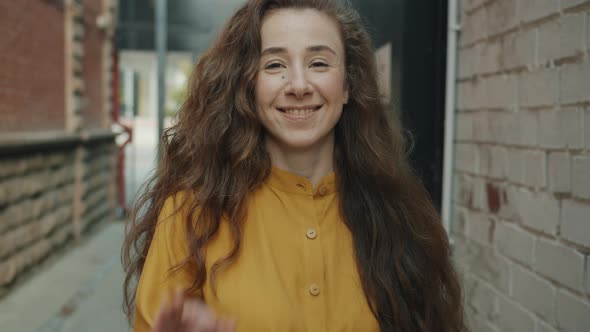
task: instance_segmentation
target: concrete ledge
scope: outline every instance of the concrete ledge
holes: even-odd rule
[[[65,149],[72,148],[80,144],[89,144],[102,141],[114,140],[117,134],[109,129],[94,129],[74,133],[70,133],[63,131],[21,132],[4,134],[0,134],[0,156],[20,154],[43,151],[50,149]]]

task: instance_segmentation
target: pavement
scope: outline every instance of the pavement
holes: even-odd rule
[[[120,260],[121,247],[124,236],[124,222],[108,222],[79,244],[69,248],[66,253],[17,287],[0,300],[0,332],[79,332],[130,331],[122,307],[122,288],[124,276]]]

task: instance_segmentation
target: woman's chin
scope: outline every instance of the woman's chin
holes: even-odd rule
[[[272,139],[271,144],[277,148],[283,150],[287,151],[292,150],[301,150],[312,149],[320,143],[318,139],[315,138],[308,134],[309,135],[297,135],[286,137],[279,137],[276,139]]]
[[[301,139],[295,139],[287,140],[283,141],[281,145],[286,149],[297,150],[302,150],[311,149],[316,146],[318,145],[318,141],[307,138],[303,138]]]

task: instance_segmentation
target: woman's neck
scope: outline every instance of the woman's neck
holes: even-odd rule
[[[273,139],[267,137],[266,142],[266,147],[271,159],[272,165],[279,168],[307,178],[312,184],[314,188],[321,178],[333,171],[334,134],[332,133],[316,144],[310,147],[299,149],[288,147]]]

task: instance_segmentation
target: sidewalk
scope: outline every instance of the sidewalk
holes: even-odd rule
[[[124,234],[124,223],[108,223],[84,243],[72,249],[52,265],[25,282],[0,301],[0,332],[77,332],[130,331],[122,310],[122,288],[124,276],[120,261],[120,252]]]

